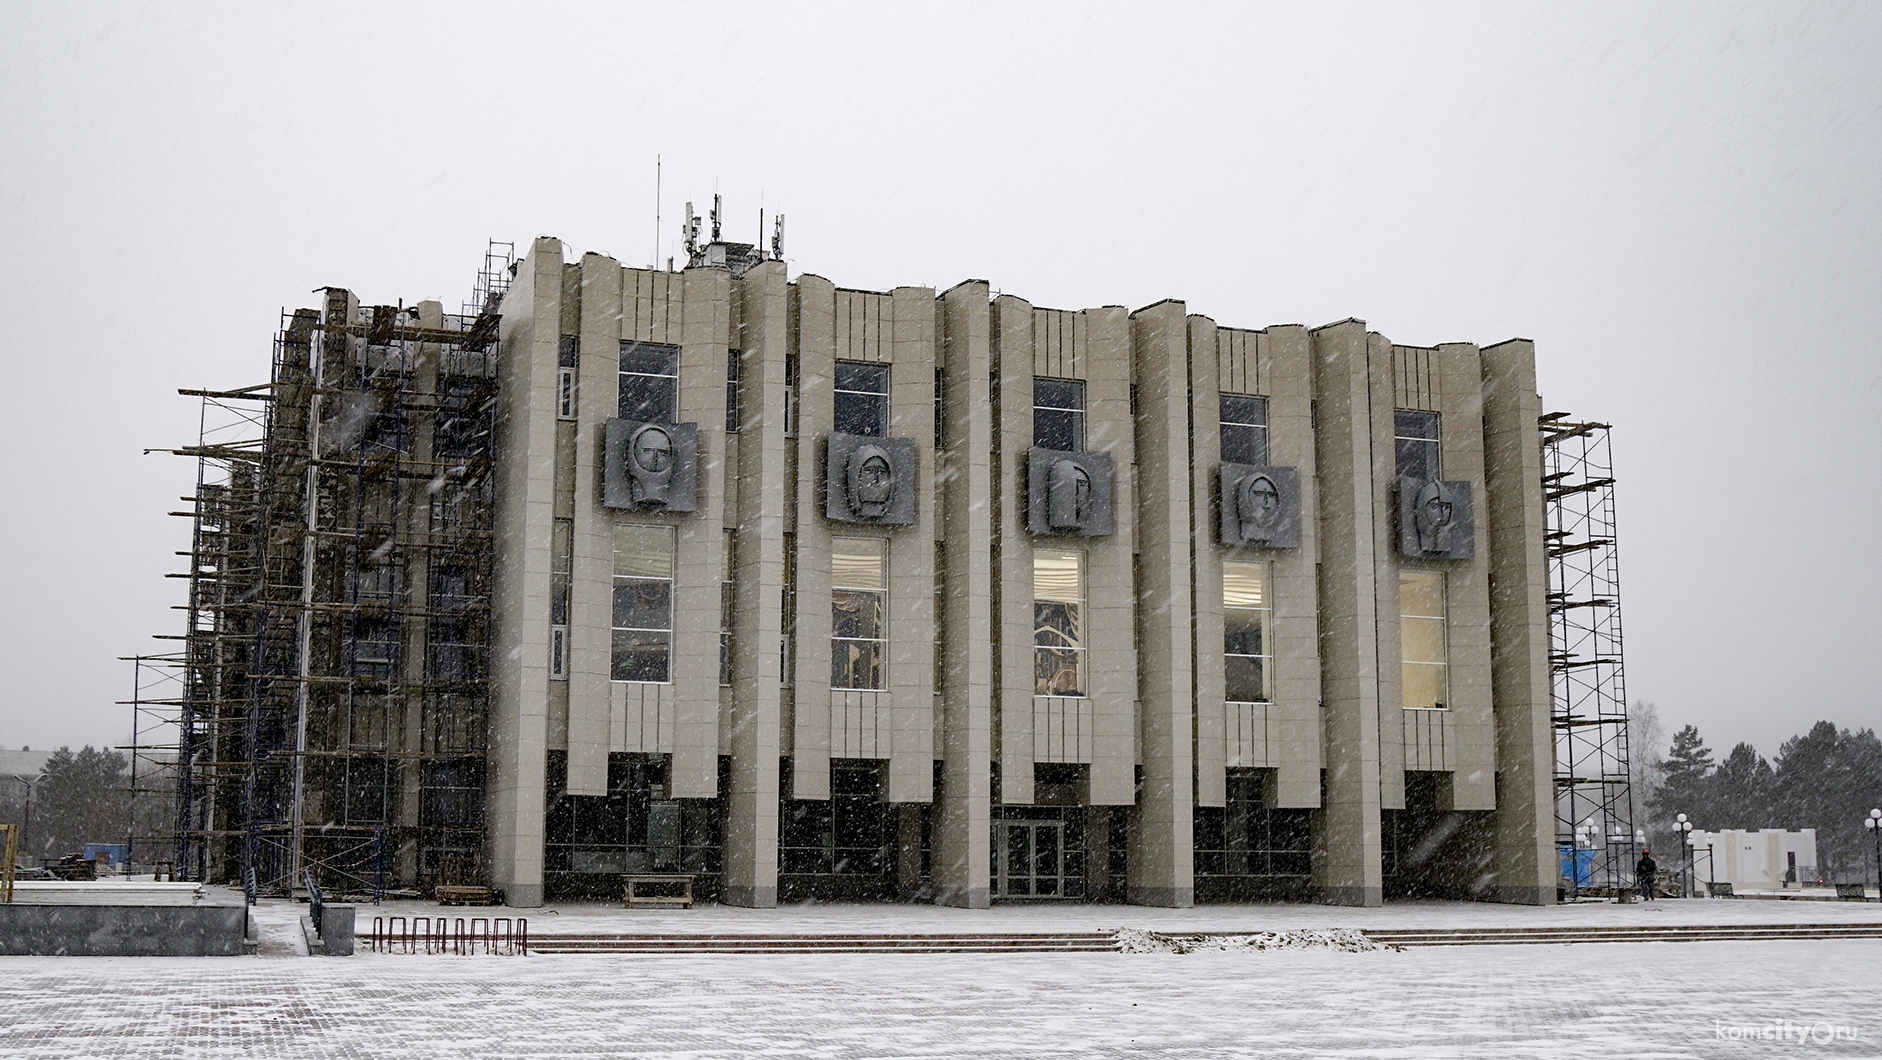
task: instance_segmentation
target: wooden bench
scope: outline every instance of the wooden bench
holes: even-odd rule
[[[1860,883],[1837,883],[1835,887],[1837,900],[1845,901],[1868,901],[1865,886]]]
[[[434,898],[439,905],[458,906],[492,906],[497,904],[494,889],[485,886],[471,885],[449,885],[441,884],[434,888]]]
[[[1714,898],[1736,898],[1732,883],[1722,881],[1706,882],[1708,896]]]
[[[677,906],[690,909],[693,903],[693,884],[696,876],[689,874],[662,874],[634,873],[622,875],[624,889],[623,900],[624,907],[631,908],[638,906]],[[649,893],[642,891],[643,887],[652,888],[656,891],[677,889],[678,893]]]

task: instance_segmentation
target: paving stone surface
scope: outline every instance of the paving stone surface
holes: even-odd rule
[[[1360,954],[1323,951],[1212,954],[611,956],[136,959],[118,958],[0,958],[0,1057],[110,1057],[725,1057],[1235,1057],[1239,1056],[1574,1057],[1882,1056],[1882,941],[1787,941],[1449,948]],[[1745,1027],[1846,1028],[1855,1038],[1816,1042],[1744,1040]]]

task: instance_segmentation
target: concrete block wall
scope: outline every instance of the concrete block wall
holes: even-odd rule
[[[974,908],[989,902],[990,821],[996,806],[1030,806],[1038,763],[1084,766],[1093,850],[1123,838],[1130,853],[1125,896],[1138,903],[1188,905],[1195,807],[1222,806],[1228,769],[1267,769],[1270,806],[1314,809],[1314,885],[1323,900],[1371,905],[1381,900],[1382,812],[1403,807],[1406,770],[1448,774],[1446,809],[1496,814],[1498,898],[1541,900],[1550,828],[1546,596],[1531,346],[1398,347],[1354,319],[1316,328],[1229,329],[1173,300],[1140,309],[1047,310],[972,280],[948,290],[855,291],[766,261],[735,280],[722,266],[671,272],[631,269],[597,254],[566,263],[557,240],[537,241],[504,303],[490,843],[493,878],[518,905],[541,899],[544,752],[567,748],[570,793],[603,794],[608,752],[670,754],[675,797],[725,796],[724,899],[758,907],[776,902],[778,798],[827,799],[833,757],[882,761],[887,802],[932,806],[934,900]],[[1400,704],[1392,409],[1438,411],[1446,477],[1474,483],[1477,556],[1444,564],[1450,612],[1451,698],[1445,711],[1405,711]],[[599,506],[600,423],[613,414],[621,340],[674,342],[681,348],[681,419],[700,425],[700,512],[677,516],[614,512]],[[890,365],[890,436],[915,438],[921,462],[915,526],[833,525],[823,516],[823,440],[834,425],[833,373],[839,359]],[[1025,529],[1025,469],[1036,375],[1085,381],[1086,449],[1113,454],[1115,532],[1105,537],[1034,536]],[[1227,549],[1215,541],[1214,489],[1220,393],[1266,397],[1270,464],[1299,468],[1302,496],[1300,544],[1290,549]],[[679,535],[672,683],[640,686],[608,680],[612,530],[621,521],[673,524]],[[880,537],[889,551],[889,687],[869,694],[829,688],[831,537]],[[1034,696],[1033,549],[1064,548],[1085,553],[1088,696]],[[1223,702],[1221,563],[1232,558],[1267,563],[1273,664],[1269,703]],[[575,636],[565,693],[547,679],[547,619],[554,521],[568,519]],[[552,396],[559,337],[581,338],[579,419],[557,427]],[[733,558],[732,685],[718,687],[719,593]],[[740,430],[724,431],[727,350],[740,350]],[[1129,838],[1105,836],[1109,806],[1130,806]],[[795,361],[797,427],[785,433],[786,374]],[[717,791],[719,756],[731,758],[731,789]]]

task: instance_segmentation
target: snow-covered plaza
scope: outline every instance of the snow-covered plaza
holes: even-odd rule
[[[1882,940],[1841,940],[1454,946],[1358,953],[1318,950],[1168,954],[557,955],[453,957],[363,953],[352,958],[281,958],[295,906],[262,906],[264,957],[203,959],[0,958],[0,1055],[11,1057],[850,1057],[1087,1056],[1686,1057],[1882,1055]],[[1652,924],[1811,924],[1882,921],[1882,905],[1756,901],[1664,901],[1651,906],[1500,907],[1454,903],[1403,903],[1372,910],[1303,906],[1219,906],[1180,911],[1113,906],[1009,907],[971,913],[927,907],[815,906],[763,912],[719,908],[628,914],[598,906],[532,911],[532,936],[600,930],[623,932],[872,932],[1078,930],[1123,926],[1162,931]]]

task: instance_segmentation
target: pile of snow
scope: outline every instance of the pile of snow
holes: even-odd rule
[[[1124,953],[1187,953],[1242,950],[1334,949],[1346,952],[1402,951],[1403,947],[1376,941],[1356,929],[1312,929],[1246,934],[1172,934],[1124,928],[1114,932],[1120,949]]]

